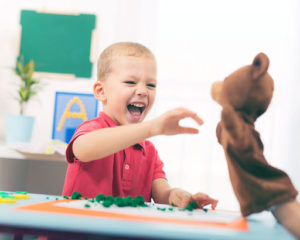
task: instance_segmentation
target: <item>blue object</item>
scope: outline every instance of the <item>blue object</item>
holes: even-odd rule
[[[6,143],[28,142],[32,141],[31,140],[34,123],[34,117],[30,116],[20,115],[7,115],[6,118]]]
[[[65,133],[66,131],[65,135],[65,139],[67,143],[69,143],[71,139],[72,138],[74,133],[75,133],[76,129],[77,128],[66,128]]]
[[[279,224],[274,219],[270,214],[264,217],[264,213],[248,218],[249,231],[239,231],[215,227],[174,224],[151,221],[127,221],[117,218],[88,216],[77,214],[64,214],[49,212],[20,211],[15,208],[20,206],[51,201],[64,198],[58,196],[38,194],[29,194],[31,199],[25,200],[18,200],[16,204],[0,204],[0,231],[17,232],[19,235],[28,233],[42,235],[51,234],[58,237],[71,239],[75,236],[81,239],[112,239],[116,238],[121,239],[176,239],[185,240],[183,239],[196,240],[203,239],[226,240],[252,240],[256,239],[273,240],[291,240],[295,238],[290,234]]]
[[[90,120],[97,117],[98,111],[98,102],[95,98],[93,94],[82,93],[64,92],[56,92],[55,101],[55,105],[53,121],[52,139],[57,139],[62,141],[66,143],[69,143],[75,131],[80,124],[87,120]]]

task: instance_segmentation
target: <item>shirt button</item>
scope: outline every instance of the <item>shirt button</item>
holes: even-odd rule
[[[125,164],[125,169],[128,170],[129,169],[129,165],[127,164]]]

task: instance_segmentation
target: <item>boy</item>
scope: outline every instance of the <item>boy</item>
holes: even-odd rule
[[[98,194],[117,196],[131,196],[142,195],[147,202],[153,199],[156,203],[171,204],[184,208],[192,201],[196,201],[200,207],[211,203],[213,210],[216,206],[218,201],[202,193],[198,193],[193,195],[181,189],[175,188],[170,188],[163,170],[163,164],[158,155],[156,150],[151,142],[144,139],[158,135],[170,135],[187,133],[194,134],[199,133],[196,128],[183,127],[178,124],[180,120],[187,117],[194,119],[200,126],[203,122],[196,113],[184,108],[176,108],[152,120],[143,122],[155,99],[157,82],[156,77],[156,63],[154,55],[145,47],[138,43],[123,42],[112,45],[105,49],[98,59],[98,79],[93,88],[95,98],[102,102],[103,109],[98,118],[85,122],[79,126],[70,142],[66,151],[66,156],[69,163],[64,186],[63,194],[69,196],[76,190],[86,197],[94,197]]]

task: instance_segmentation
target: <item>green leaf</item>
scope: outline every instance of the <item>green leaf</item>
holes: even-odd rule
[[[22,115],[23,111],[24,103],[27,103],[31,98],[32,97],[37,94],[38,86],[40,83],[40,81],[32,78],[34,73],[35,68],[35,64],[33,60],[31,60],[26,64],[24,64],[24,58],[22,55],[18,60],[16,66],[17,67],[12,70],[16,73],[15,74],[19,76],[21,81],[20,84],[18,92],[19,93],[19,97],[20,111]]]

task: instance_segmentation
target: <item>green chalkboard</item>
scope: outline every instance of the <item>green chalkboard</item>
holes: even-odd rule
[[[35,61],[36,67],[36,72],[41,72],[65,74],[73,74],[75,77],[90,78],[92,74],[92,66],[93,64],[90,59],[92,35],[92,32],[95,28],[96,16],[92,14],[82,14],[72,15],[68,14],[46,13],[27,10],[22,10],[21,15],[20,22],[22,29],[21,33],[20,50],[18,58],[23,57],[25,63],[32,59]]]

